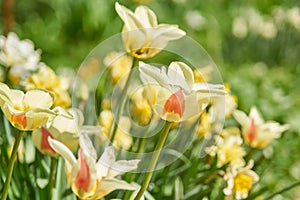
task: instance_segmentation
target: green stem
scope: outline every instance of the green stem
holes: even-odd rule
[[[295,187],[300,186],[300,181],[296,182],[288,186],[277,192],[276,192],[263,200],[269,200],[274,198],[272,197],[276,197],[274,196],[281,194],[290,190],[294,188]]]
[[[139,159],[141,156],[141,154],[140,154],[142,151],[146,143],[146,138],[149,132],[149,130],[147,130],[143,137],[143,138],[140,139],[136,153],[138,154],[136,159]],[[124,199],[125,200],[129,199],[129,198],[132,193],[132,191],[128,190],[125,192]],[[135,179],[136,175],[136,173],[131,173],[129,177],[128,181],[131,182]]]
[[[52,196],[52,192],[54,184],[54,175],[56,164],[57,159],[53,157],[51,157],[50,171],[48,183],[48,198],[51,200]]]
[[[117,115],[115,116],[115,120],[112,131],[110,137],[111,144],[114,141],[118,125],[123,111],[125,105],[125,101],[127,93],[128,88],[129,88],[131,76],[133,75],[133,69],[138,63],[138,59],[134,57],[132,63],[131,69],[128,76],[126,83],[122,92],[122,94],[120,100],[120,106],[118,108]]]
[[[140,199],[143,195],[149,184],[153,174],[155,168],[159,157],[164,144],[166,140],[169,133],[169,131],[172,125],[172,123],[166,121],[166,125],[165,123],[163,130],[162,128],[162,132],[159,133],[160,135],[159,139],[152,157],[149,167],[144,180],[142,184],[141,188],[138,193],[134,200],[140,200]]]
[[[17,155],[19,145],[24,133],[24,131],[20,131],[15,140],[11,156],[9,161],[8,170],[6,176],[6,178],[5,183],[1,200],[5,200],[7,196],[9,189],[11,178],[14,166],[14,165]]]

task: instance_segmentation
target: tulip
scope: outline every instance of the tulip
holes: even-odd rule
[[[277,122],[273,121],[264,122],[264,121],[256,107],[252,107],[249,116],[247,116],[244,112],[237,110],[233,112],[233,115],[236,120],[241,124],[242,128],[242,132],[245,142],[245,143],[249,144],[252,148],[263,148],[270,144],[272,140],[280,137],[282,133],[288,129],[289,129],[289,125],[285,124],[286,125],[281,125]]]
[[[121,19],[124,21],[124,26],[122,36],[126,51],[131,54],[135,57],[139,59],[145,59],[150,58],[154,56],[158,53],[165,47],[166,47],[169,41],[176,40],[184,36],[185,32],[179,29],[177,25],[162,24],[158,24],[156,16],[154,12],[145,6],[138,6],[134,13],[130,10],[116,2],[115,7],[116,10]]]
[[[195,83],[193,73],[189,66],[181,62],[172,62],[168,68],[162,67],[161,69],[141,62],[139,67],[140,77],[145,86],[145,95],[149,102],[153,107],[154,110],[161,118],[170,122],[179,122],[200,114],[200,113],[208,104],[211,98],[225,94],[223,89],[223,85],[216,85],[204,83]]]
[[[45,91],[41,90],[32,90],[25,93],[19,90],[10,89],[8,86],[3,83],[0,83],[0,105],[3,112],[5,116],[10,122],[13,126],[22,131],[29,130],[33,130],[41,126],[46,124],[49,120],[53,119],[56,113],[50,109],[53,103],[53,96],[49,93]]]
[[[78,146],[79,131],[81,126],[82,126],[83,120],[82,114],[80,110],[74,109],[70,109],[67,111],[71,113],[66,113],[63,115],[57,115],[53,120],[49,127],[43,126],[41,128],[35,129],[32,133],[32,139],[34,144],[41,153],[56,157],[59,155],[53,150],[48,142],[48,137],[53,138],[65,144],[71,151],[75,151]],[[67,117],[67,115],[71,115],[71,117]]]
[[[113,147],[107,147],[102,155],[98,161],[96,159],[97,154],[89,138],[86,134],[82,134],[79,139],[80,143],[80,147],[78,155],[78,159],[77,160],[70,150],[62,143],[50,137],[48,137],[49,142],[51,147],[65,159],[65,168],[68,180],[72,190],[80,199],[99,199],[105,196],[111,192],[115,190],[121,189],[130,190],[136,190],[136,187],[122,180],[115,178],[117,176],[126,172],[136,169],[138,164],[139,160],[121,160],[117,161],[115,156]]]

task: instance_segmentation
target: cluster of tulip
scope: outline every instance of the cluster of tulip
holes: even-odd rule
[[[223,192],[227,199],[242,199],[246,198],[253,185],[259,180],[259,176],[252,170],[254,162],[249,155],[252,150],[265,148],[276,138],[280,137],[282,132],[288,129],[288,125],[281,125],[276,122],[264,122],[257,109],[253,107],[248,115],[237,109],[236,98],[230,94],[229,88],[221,84],[211,84],[206,82],[209,78],[204,77],[204,71],[189,66],[185,63],[180,61],[173,61],[167,66],[158,67],[145,62],[150,58],[154,57],[166,47],[170,41],[177,40],[185,36],[185,32],[179,29],[177,25],[158,24],[155,13],[145,6],[138,6],[134,12],[116,2],[115,7],[116,11],[124,23],[122,38],[126,52],[108,52],[103,62],[106,66],[111,84],[121,89],[121,94],[118,98],[118,106],[110,100],[111,90],[102,90],[101,108],[98,114],[98,125],[85,125],[85,120],[81,108],[71,108],[70,87],[75,80],[57,74],[49,67],[40,61],[40,50],[35,50],[31,41],[21,40],[13,33],[9,33],[7,37],[0,36],[0,63],[1,67],[0,100],[0,107],[5,118],[17,131],[10,156],[5,182],[2,189],[2,199],[6,199],[9,190],[10,182],[20,143],[25,131],[32,135],[33,144],[43,155],[51,156],[54,163],[60,155],[65,161],[65,170],[68,182],[73,193],[81,199],[100,199],[116,190],[130,190],[123,199],[144,199],[147,189],[157,165],[159,158],[170,133],[175,130],[180,130],[181,126],[193,126],[193,140],[211,139],[214,144],[207,146],[204,150],[216,164],[217,174],[213,179],[221,179],[228,183]],[[138,168],[141,158],[129,160],[116,160],[116,149],[131,151],[138,154],[142,152],[146,141],[133,138],[131,119],[123,114],[129,85],[136,68],[141,85],[129,97],[130,101],[129,112],[134,122],[143,127],[155,122],[163,124],[158,133],[158,140],[154,143],[155,148],[151,158],[142,183],[138,184],[138,179],[133,176],[125,181],[120,179],[121,175]],[[226,120],[233,118],[239,123],[221,130],[219,122],[222,118]],[[80,94],[76,93],[76,98],[87,99],[86,85],[82,84]],[[49,198],[54,187],[53,182],[55,168],[50,168],[54,171],[49,175]],[[97,161],[97,148],[95,144],[103,147],[104,151]],[[91,141],[91,135],[97,135],[97,142]],[[105,138],[109,141],[111,145],[105,147]],[[136,148],[135,141],[140,141]]]

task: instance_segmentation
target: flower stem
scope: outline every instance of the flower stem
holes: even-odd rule
[[[162,149],[169,133],[170,127],[171,129],[172,123],[167,121],[166,122],[161,132],[159,133],[160,135],[159,139],[154,152],[147,172],[144,180],[142,184],[141,188],[138,193],[134,200],[140,200],[140,199],[143,195],[149,184],[153,174],[155,168],[159,157]]]
[[[273,199],[276,195],[281,194],[288,191],[289,190],[293,189],[295,187],[300,186],[300,181],[296,182],[288,186],[277,192],[276,192],[263,200],[268,200]]]
[[[122,92],[120,100],[120,106],[118,107],[117,114],[115,117],[115,121],[113,127],[110,137],[111,144],[112,143],[113,143],[116,133],[119,122],[125,105],[126,94],[130,84],[129,85],[131,77],[132,76],[134,67],[138,64],[138,59],[134,57],[132,63],[131,69],[129,73],[128,77],[126,81],[126,83]]]
[[[1,200],[5,200],[7,196],[9,189],[11,178],[14,166],[14,165],[17,155],[19,145],[24,133],[24,131],[20,131],[15,140],[11,156],[10,157],[8,168],[8,171],[7,171],[5,183]]]
[[[52,196],[52,192],[54,184],[54,175],[56,164],[57,159],[53,157],[51,157],[50,171],[48,183],[48,198],[51,200]]]

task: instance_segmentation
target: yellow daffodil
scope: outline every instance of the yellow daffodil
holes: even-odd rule
[[[245,142],[251,146],[253,148],[263,148],[270,144],[271,143],[273,139],[278,138],[281,136],[282,132],[286,131],[289,127],[289,125],[281,125],[277,122],[273,121],[264,122],[264,121],[256,107],[252,107],[249,116],[248,116],[243,112],[238,110],[234,111],[233,115],[236,120],[241,124],[242,128],[242,132]]]
[[[196,127],[195,130],[197,131],[195,132],[198,136],[202,137],[206,137],[210,135],[209,133],[210,133],[211,124],[208,113],[206,112],[202,112],[200,116],[200,118],[199,122]]]
[[[58,155],[51,147],[48,141],[48,137],[52,138],[65,144],[71,151],[75,151],[78,146],[79,130],[82,125],[83,121],[83,116],[80,110],[74,108],[64,112],[64,115],[57,115],[53,120],[53,121],[49,127],[43,126],[41,128],[35,129],[32,133],[32,139],[34,144],[41,153],[56,157]],[[66,116],[70,115],[70,117]]]
[[[206,107],[212,97],[225,94],[223,89],[223,85],[216,85],[204,83],[195,83],[193,73],[189,66],[181,62],[172,62],[168,68],[165,67],[159,68],[140,62],[139,70],[141,79],[145,86],[145,95],[149,102],[153,107],[154,111],[163,119],[172,122],[179,122],[187,119],[191,117],[199,115],[202,110]]]
[[[248,197],[248,194],[254,184],[259,180],[259,176],[252,170],[251,169],[253,166],[253,160],[250,160],[247,166],[238,168],[234,166],[229,166],[225,175],[224,178],[227,182],[227,186],[228,187],[223,190],[224,194],[231,198],[232,199],[236,198],[237,199],[244,199]]]
[[[128,80],[124,77],[128,76],[128,74],[131,68],[132,64],[132,58],[124,53],[112,52],[106,56],[104,60],[104,64],[108,67],[113,84],[115,84],[120,80],[123,78],[125,79],[122,80]]]
[[[131,145],[133,140],[131,135],[129,133],[131,126],[131,122],[129,118],[125,116],[122,116],[118,125],[118,127],[115,138],[113,142],[113,143],[116,147],[125,149],[125,150],[129,149]],[[112,111],[108,110],[103,110],[100,114],[99,119],[99,123],[103,130],[104,135],[108,136],[114,119],[114,115],[113,115]]]
[[[246,154],[246,153],[242,146],[243,141],[240,135],[239,129],[234,127],[235,128],[228,128],[223,130],[221,134],[215,137],[215,143],[212,147],[206,148],[206,152],[211,156],[217,156],[217,166],[220,167],[228,163],[235,166],[243,166],[245,163],[243,158]]]
[[[125,46],[126,51],[131,54],[135,57],[141,59],[145,59],[150,58],[154,56],[162,50],[167,45],[169,41],[176,40],[184,36],[185,32],[179,29],[177,25],[162,24],[158,24],[156,16],[154,12],[145,6],[138,6],[134,13],[130,10],[116,2],[115,7],[116,10],[121,19],[123,20],[124,24],[122,35]]]
[[[86,134],[81,134],[79,139],[80,143],[80,149],[78,155],[78,159],[76,159],[70,150],[65,145],[60,142],[49,137],[49,142],[52,148],[58,153],[65,159],[65,168],[68,180],[72,190],[80,199],[100,199],[115,190],[121,189],[128,190],[136,190],[136,187],[122,180],[115,178],[117,176],[126,172],[136,169],[138,164],[139,160],[121,160],[117,161],[115,156],[113,147],[107,147],[102,155],[97,162],[97,154],[89,138]]]
[[[0,83],[0,105],[3,112],[6,117],[11,123],[15,127],[20,130],[33,130],[47,123],[49,119],[53,119],[56,113],[50,109],[53,103],[53,98],[48,92],[41,90],[32,90],[25,93],[19,90],[10,89],[8,86],[3,83]]]
[[[131,101],[130,112],[130,113],[133,119],[135,119],[138,123],[140,125],[144,126],[150,123],[151,118],[152,114],[152,110],[147,100],[143,95],[144,89],[143,87],[139,88],[130,96]]]
[[[65,108],[69,107],[71,103],[71,101],[70,97],[68,93],[69,86],[70,84],[68,79],[61,76],[57,76],[54,71],[50,68],[46,66],[42,66],[37,73],[33,74],[30,76],[22,83],[27,91],[29,90],[36,89],[43,89],[51,92],[55,95],[53,107],[59,106]]]

